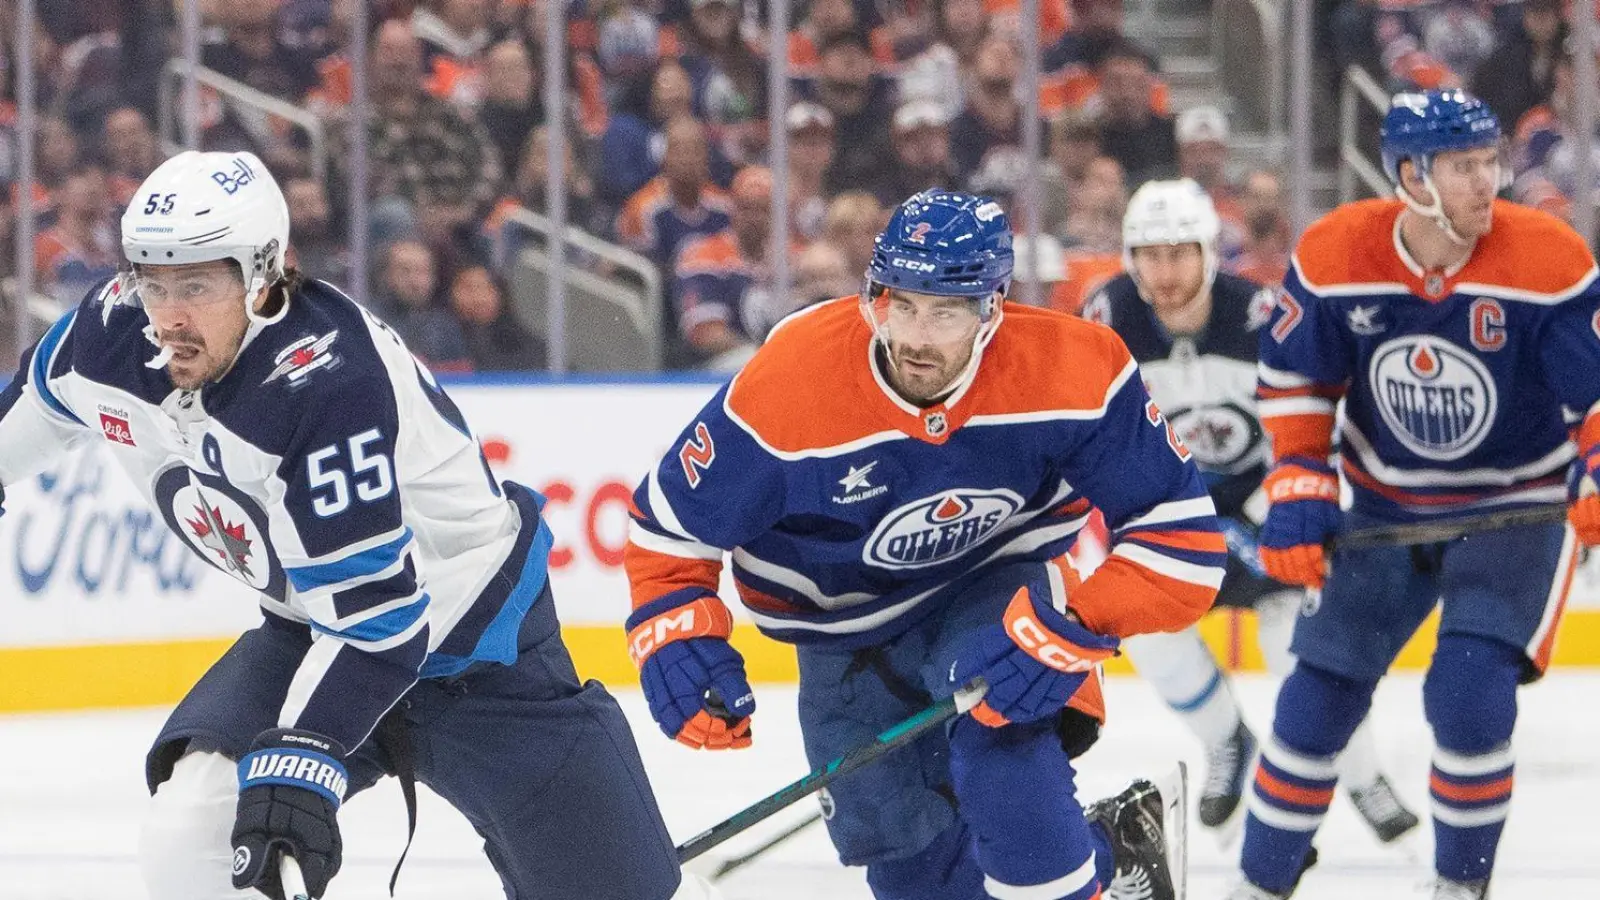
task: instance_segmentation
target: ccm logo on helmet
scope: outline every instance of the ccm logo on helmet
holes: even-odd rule
[[[934,264],[901,258],[895,258],[890,265],[895,268],[906,269],[917,272],[928,273],[935,272],[938,267]]]

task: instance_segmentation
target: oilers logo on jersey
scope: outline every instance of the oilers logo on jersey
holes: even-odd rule
[[[995,535],[1002,524],[1024,505],[1023,498],[1010,490],[985,490],[955,489],[909,503],[887,514],[864,546],[863,561],[870,565],[891,569],[908,569],[937,565],[961,556]]]
[[[1414,454],[1427,459],[1445,461],[1458,459],[1474,451],[1487,435],[1497,407],[1496,385],[1487,368],[1476,356],[1446,340],[1431,336],[1407,335],[1382,343],[1372,354],[1368,375],[1381,417],[1397,439]]]

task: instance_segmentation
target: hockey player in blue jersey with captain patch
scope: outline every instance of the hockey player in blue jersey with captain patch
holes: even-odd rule
[[[688,900],[713,896],[699,880],[682,877],[625,718],[601,685],[579,682],[559,632],[545,567],[552,542],[537,493],[493,478],[469,427],[448,397],[387,327],[334,288],[284,267],[290,224],[283,194],[259,160],[249,153],[183,153],[149,175],[122,219],[123,247],[132,270],[93,292],[40,339],[0,399],[0,484],[15,485],[70,448],[101,439],[147,500],[199,556],[260,592],[264,623],[241,637],[176,707],[148,755],[147,778],[154,797],[138,854],[149,894],[163,900],[218,900],[263,894],[283,900],[279,856],[293,856],[313,896],[321,896],[341,864],[340,803],[387,773],[427,783],[475,824],[509,897]]]
[[[980,676],[989,692],[970,715],[831,785],[825,806],[829,833],[844,864],[866,866],[868,885],[879,900],[1073,900],[1183,897],[1183,787],[1143,783],[1085,812],[1075,797],[1073,757],[1093,742],[1105,713],[1096,665],[1132,634],[1187,628],[1211,605],[1226,557],[1211,503],[1184,447],[1146,393],[1129,352],[1109,329],[1054,312],[1002,304],[1013,267],[1010,226],[998,204],[968,195],[929,190],[902,203],[877,241],[862,297],[839,298],[791,316],[697,416],[639,488],[625,563],[634,592],[629,641],[652,712],[665,734],[691,747],[748,747],[756,701],[729,638],[732,615],[717,594],[725,552],[744,605],[763,633],[798,646],[800,720],[808,758],[819,767]],[[1067,554],[1094,506],[1104,511],[1114,536],[1109,560],[1081,584]]]
[[[1146,182],[1131,196],[1123,222],[1124,271],[1086,302],[1083,317],[1112,327],[1128,345],[1152,394],[1192,453],[1216,505],[1230,553],[1217,604],[1256,611],[1260,649],[1270,671],[1284,677],[1294,665],[1289,639],[1306,594],[1304,588],[1273,581],[1260,567],[1257,532],[1267,504],[1260,488],[1271,456],[1255,400],[1259,331],[1271,313],[1276,292],[1246,279],[1217,271],[1220,220],[1209,196],[1191,179]],[[1180,632],[1139,635],[1123,643],[1138,670],[1205,745],[1207,766],[1199,803],[1200,823],[1213,828],[1232,827],[1253,767],[1258,741],[1242,716],[1228,679],[1195,627]],[[1354,805],[1382,841],[1393,841],[1418,823],[1382,774],[1371,726],[1361,727],[1340,759],[1341,779]]]
[[[1592,493],[1592,473],[1600,461],[1600,303],[1594,260],[1581,237],[1553,216],[1495,199],[1503,183],[1499,122],[1483,103],[1458,91],[1398,95],[1383,121],[1383,163],[1399,198],[1351,203],[1316,222],[1302,238],[1261,345],[1259,408],[1274,442],[1274,467],[1265,484],[1271,506],[1262,532],[1262,561],[1274,578],[1322,590],[1296,628],[1293,647],[1299,663],[1280,691],[1273,728],[1253,785],[1242,857],[1244,880],[1230,900],[1287,898],[1314,857],[1311,844],[1337,782],[1335,759],[1368,710],[1373,690],[1403,645],[1437,604],[1442,607],[1438,644],[1422,688],[1425,712],[1435,740],[1430,779],[1435,846],[1435,900],[1480,900],[1486,896],[1512,794],[1518,686],[1539,679],[1547,664],[1581,544],[1600,542],[1600,498]],[[1526,524],[1474,533],[1443,543],[1325,550],[1342,530],[1369,525],[1469,518],[1539,504],[1568,504],[1569,524]],[[1340,509],[1340,481],[1331,460],[1339,400],[1339,468],[1353,498],[1348,512]]]

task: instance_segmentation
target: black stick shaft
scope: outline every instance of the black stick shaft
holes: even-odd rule
[[[1381,546],[1425,544],[1453,540],[1466,535],[1518,526],[1553,523],[1565,520],[1567,511],[1565,505],[1545,505],[1461,518],[1356,529],[1336,536],[1332,541],[1334,549],[1356,549]]]
[[[981,680],[976,680],[951,696],[936,703],[876,736],[872,741],[860,746],[687,841],[676,849],[681,863],[687,863],[738,834],[825,787],[841,776],[848,774],[907,744],[977,704],[987,687]]]

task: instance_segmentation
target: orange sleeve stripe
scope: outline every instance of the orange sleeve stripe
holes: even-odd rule
[[[1510,775],[1491,782],[1469,785],[1455,784],[1445,780],[1435,771],[1430,778],[1430,789],[1433,794],[1442,799],[1459,803],[1468,803],[1510,798],[1513,788],[1514,776]]]
[[[1103,724],[1106,720],[1106,707],[1100,674],[1097,670],[1089,676],[1069,700],[1067,706],[1089,715]]]
[[[1600,413],[1595,413],[1588,416],[1578,428],[1575,439],[1580,454],[1586,454],[1600,443]]]
[[[1273,439],[1273,453],[1275,461],[1292,456],[1301,456],[1322,460],[1331,456],[1334,416],[1329,414],[1303,414],[1299,415],[1262,418],[1263,425]]]
[[[1214,604],[1216,589],[1167,577],[1122,557],[1111,556],[1087,579],[1071,599],[1070,605],[1086,627],[1099,634],[1122,638],[1139,634],[1158,632],[1177,632],[1195,623]]]
[[[1325,808],[1331,804],[1335,792],[1333,787],[1318,789],[1305,788],[1287,783],[1274,776],[1264,766],[1257,766],[1256,784],[1263,792],[1281,801],[1302,806]]]
[[[719,584],[722,567],[721,560],[704,560],[684,558],[661,553],[643,548],[630,541],[624,550],[624,566],[630,585],[632,608],[636,609],[669,593],[687,588],[699,588],[715,595]]]
[[[1135,539],[1144,542],[1180,550],[1220,553],[1227,552],[1226,542],[1220,533],[1211,531],[1164,531],[1160,532],[1140,530],[1121,535],[1120,540]]]
[[[1295,397],[1317,397],[1333,400],[1340,399],[1344,393],[1344,387],[1335,385],[1324,385],[1312,384],[1301,387],[1289,388],[1274,388],[1263,385],[1259,385],[1256,392],[1259,399],[1275,399]]]

